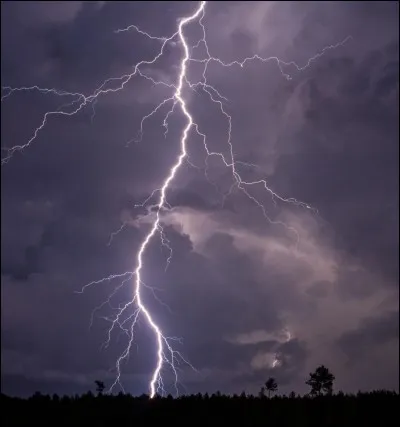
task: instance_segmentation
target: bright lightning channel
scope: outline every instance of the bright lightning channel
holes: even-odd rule
[[[191,163],[187,151],[187,139],[192,128],[202,139],[206,154],[205,175],[206,179],[211,182],[207,174],[208,158],[215,156],[232,172],[232,185],[227,194],[223,195],[224,201],[236,188],[241,191],[260,208],[264,216],[270,223],[282,225],[295,234],[297,246],[299,237],[297,231],[287,224],[269,218],[265,207],[257,198],[249,193],[248,188],[254,186],[263,187],[270,195],[274,204],[278,201],[291,204],[317,212],[312,206],[294,198],[281,196],[270,188],[266,180],[247,181],[241,178],[239,167],[257,168],[257,165],[243,162],[235,158],[233,145],[231,141],[232,125],[232,118],[225,110],[223,101],[228,101],[217,89],[208,83],[207,76],[208,66],[212,61],[224,67],[238,66],[242,68],[250,61],[268,62],[275,61],[283,77],[290,80],[292,76],[284,71],[284,67],[292,66],[298,71],[303,71],[328,51],[344,45],[351,37],[347,37],[342,42],[324,47],[321,51],[308,60],[304,66],[299,66],[294,61],[286,62],[276,57],[263,58],[256,55],[227,63],[209,53],[204,22],[206,1],[202,1],[192,15],[180,19],[176,32],[169,37],[156,37],[142,30],[136,25],[114,31],[118,33],[133,30],[143,36],[161,43],[160,51],[150,60],[142,60],[134,66],[132,73],[106,79],[94,92],[88,95],[77,92],[68,92],[52,88],[41,88],[37,86],[15,88],[8,86],[2,87],[1,102],[16,92],[36,92],[67,98],[68,102],[64,103],[56,111],[49,111],[44,114],[42,121],[25,144],[2,149],[6,154],[1,160],[2,165],[8,163],[16,152],[21,152],[28,148],[37,138],[51,116],[73,116],[88,106],[92,107],[91,123],[97,113],[94,108],[101,96],[120,91],[133,77],[138,76],[150,81],[155,85],[160,85],[173,90],[171,96],[166,98],[141,120],[137,141],[142,140],[145,122],[166,105],[171,105],[163,121],[166,136],[168,132],[168,121],[178,107],[187,120],[180,141],[180,152],[160,188],[154,190],[140,206],[148,208],[146,217],[151,219],[151,228],[141,244],[136,257],[136,269],[120,274],[114,274],[86,284],[78,293],[83,293],[89,286],[124,278],[120,285],[116,287],[107,300],[93,310],[90,325],[92,325],[95,313],[106,305],[117,312],[114,318],[102,317],[112,323],[104,347],[109,345],[114,328],[119,327],[128,337],[128,344],[116,362],[116,378],[109,390],[111,392],[117,384],[123,389],[120,379],[121,375],[121,363],[129,357],[134,338],[134,329],[140,317],[144,318],[155,336],[157,361],[149,383],[150,398],[165,392],[162,374],[165,364],[169,365],[175,377],[174,386],[178,394],[178,380],[177,365],[180,360],[192,367],[171,345],[171,341],[179,341],[178,337],[166,337],[142,299],[143,288],[149,288],[158,301],[154,292],[155,288],[147,286],[142,280],[143,258],[151,240],[158,233],[162,243],[169,251],[167,262],[167,268],[172,258],[172,249],[163,231],[161,213],[171,208],[166,199],[167,190],[185,160],[190,166],[197,167]],[[202,132],[189,111],[182,92],[185,87],[196,92],[200,89],[206,94],[212,102],[218,105],[222,115],[226,118],[228,130],[229,159],[221,152],[214,152],[208,148],[206,135]],[[166,45],[177,38],[183,48],[182,56],[176,85],[156,80],[142,71],[140,67],[153,65],[163,54]],[[133,298],[126,303],[114,308],[111,302],[112,297],[127,283],[134,279]],[[184,34],[184,28],[196,19],[202,30],[202,38],[190,49]],[[194,83],[190,81],[187,72],[187,66],[191,61],[204,64],[202,79]],[[195,58],[192,53],[203,44],[206,54],[205,58]],[[126,227],[125,221],[119,229],[111,234],[108,244],[111,244],[113,238]],[[158,193],[158,201],[154,206],[147,205]],[[109,87],[114,83],[118,83],[117,87]]]

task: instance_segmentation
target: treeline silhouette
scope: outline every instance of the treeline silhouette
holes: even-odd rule
[[[244,392],[240,395],[227,396],[220,393],[187,395],[176,398],[155,396],[152,400],[146,394],[138,397],[121,393],[114,395],[103,394],[104,382],[96,381],[97,396],[90,391],[80,396],[43,395],[38,392],[28,399],[12,397],[1,394],[2,426],[109,426],[206,426],[316,426],[320,427],[329,426],[369,426],[380,427],[397,425],[399,401],[399,393],[382,390],[355,394],[333,393],[332,389],[334,377],[327,368],[320,366],[306,382],[311,388],[310,394],[300,396],[292,392],[288,395],[277,395],[270,397],[272,393],[277,392],[278,385],[274,378],[269,378],[259,392],[258,396],[248,395]]]
[[[133,426],[163,425],[184,426],[202,425],[207,426],[314,426],[372,426],[377,427],[397,425],[399,398],[398,393],[386,391],[377,391],[352,395],[340,393],[329,396],[320,396],[313,398],[306,396],[293,396],[255,397],[251,395],[227,396],[216,393],[211,395],[203,394],[184,396],[174,399],[171,395],[165,398],[157,397],[150,400],[147,395],[136,397],[126,394],[95,396],[91,391],[80,396],[68,397],[51,396],[38,393],[27,399],[23,399],[1,395],[2,426]]]

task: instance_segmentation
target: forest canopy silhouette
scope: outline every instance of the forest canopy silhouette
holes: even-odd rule
[[[152,400],[146,395],[135,397],[129,394],[110,395],[104,392],[105,384],[100,380],[96,380],[94,385],[97,396],[91,390],[80,396],[43,395],[38,392],[28,399],[23,399],[1,395],[3,425],[8,426],[32,425],[51,426],[112,426],[116,425],[133,426],[165,425],[184,426],[200,425],[237,426],[294,426],[372,426],[376,427],[396,425],[399,401],[399,394],[393,391],[379,390],[354,394],[334,393],[333,388],[335,377],[325,366],[321,365],[305,380],[311,391],[302,397],[293,391],[287,396],[278,394],[279,384],[275,378],[267,378],[257,397],[244,392],[240,395],[224,395],[220,393],[188,395],[174,398],[170,395],[163,397],[156,395]]]

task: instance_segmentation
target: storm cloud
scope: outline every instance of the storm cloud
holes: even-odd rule
[[[155,238],[145,256],[144,282],[155,287],[155,294],[146,291],[145,298],[166,335],[184,338],[177,348],[198,372],[182,365],[181,392],[257,392],[269,375],[277,378],[281,392],[304,391],[307,374],[321,363],[329,367],[336,376],[335,388],[351,391],[387,388],[398,390],[398,157],[398,3],[392,2],[210,2],[204,20],[211,54],[227,62],[253,56],[274,56],[303,65],[325,47],[351,37],[342,47],[330,50],[301,72],[288,65],[292,80],[285,79],[274,61],[227,68],[211,63],[207,81],[229,100],[223,105],[232,118],[232,142],[237,160],[259,166],[240,169],[247,180],[267,179],[274,192],[306,202],[316,210],[281,202],[255,185],[250,194],[261,199],[274,225],[266,220],[261,209],[236,188],[225,198],[232,185],[232,176],[219,159],[206,158],[201,138],[193,133],[188,140],[189,163],[184,163],[167,196],[171,207],[161,218],[174,255],[166,271],[168,252]],[[124,350],[124,336],[114,335],[108,348],[100,347],[107,337],[106,306],[89,328],[92,310],[104,301],[117,283],[102,283],[77,294],[83,285],[108,275],[134,269],[136,253],[154,215],[134,206],[144,201],[161,184],[178,153],[183,120],[179,115],[171,119],[166,138],[162,112],[145,122],[142,141],[133,143],[143,118],[165,97],[167,90],[136,76],[123,91],[99,98],[94,110],[89,106],[73,117],[51,117],[32,145],[2,166],[1,272],[2,276],[2,392],[25,396],[37,390],[70,394],[91,389],[96,378],[112,384],[116,357]],[[2,85],[53,87],[73,92],[92,93],[106,78],[130,73],[135,62],[153,57],[159,45],[134,32],[114,33],[134,23],[157,37],[173,34],[178,18],[192,12],[198,4],[194,2],[2,2]],[[47,111],[58,108],[64,101],[50,94],[16,92],[2,101],[2,148],[27,142]],[[127,392],[144,393],[155,362],[154,341],[143,321],[138,327],[137,348],[122,369],[122,381]],[[228,123],[218,107],[200,93],[189,92],[188,105],[213,150],[228,153]],[[174,84],[182,49],[171,44],[161,62],[145,72],[155,78]],[[195,23],[186,31],[193,46],[202,35]],[[131,297],[132,287],[127,283],[116,303]],[[198,76],[198,69],[191,65],[189,75]],[[125,223],[123,230],[109,239]]]

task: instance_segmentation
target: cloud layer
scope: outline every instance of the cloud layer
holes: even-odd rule
[[[311,204],[319,213],[274,200],[257,186],[250,193],[261,198],[275,224],[266,221],[260,209],[239,190],[224,198],[233,181],[220,161],[210,159],[204,176],[205,154],[199,137],[189,138],[190,161],[199,169],[185,163],[167,198],[172,207],[162,218],[174,254],[166,272],[167,254],[155,239],[146,257],[145,282],[156,286],[156,296],[167,304],[170,311],[148,292],[145,298],[168,335],[184,337],[180,350],[199,372],[182,367],[181,380],[186,391],[257,392],[269,375],[277,378],[281,391],[305,391],[304,379],[319,364],[326,364],[337,377],[337,387],[348,391],[376,388],[398,388],[398,19],[398,5],[394,2],[345,3],[237,2],[209,4],[204,22],[211,53],[228,62],[254,55],[274,55],[303,64],[322,48],[352,35],[352,40],[339,49],[331,51],[289,81],[283,78],[275,63],[255,63],[227,69],[210,64],[209,81],[229,99],[226,107],[232,117],[232,142],[238,159],[260,166],[242,170],[247,179],[265,178],[276,192]],[[2,392],[23,395],[37,390],[72,393],[90,389],[95,379],[112,382],[115,358],[123,349],[123,337],[116,335],[107,349],[99,349],[106,336],[108,311],[101,311],[89,331],[90,315],[111,291],[113,283],[103,283],[79,295],[74,292],[84,284],[110,274],[133,269],[136,251],[149,225],[143,210],[133,208],[160,185],[177,153],[182,119],[173,119],[166,139],[161,114],[146,123],[142,143],[126,145],[137,133],[141,120],[166,93],[137,77],[120,93],[104,97],[97,103],[95,118],[90,107],[74,118],[54,118],[31,147],[2,167]],[[108,77],[126,73],[140,58],[152,56],[158,46],[134,33],[115,34],[113,30],[135,24],[159,37],[173,32],[178,18],[196,8],[195,2],[144,2],[61,2],[56,9],[51,3],[2,2],[2,85],[19,86],[39,85],[89,93]],[[27,141],[46,110],[59,107],[59,100],[50,95],[16,93],[2,102],[2,146],[8,146]],[[125,389],[133,393],[145,392],[154,361],[151,336],[141,324],[137,336],[139,349],[122,368]],[[189,105],[213,149],[227,150],[227,123],[217,107],[200,95],[190,94]],[[181,54],[178,46],[169,48],[164,61],[151,70],[155,77],[171,81]],[[187,34],[194,45],[201,32],[194,25]],[[120,301],[130,296],[130,284],[121,288]],[[110,236],[125,221],[127,226],[109,242]]]

